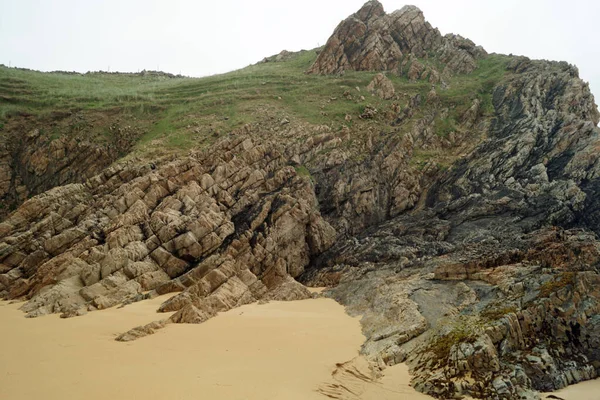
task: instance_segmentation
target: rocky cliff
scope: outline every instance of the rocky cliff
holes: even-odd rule
[[[598,376],[597,326],[598,300],[594,287],[598,277],[598,223],[595,190],[598,178],[598,111],[587,85],[578,78],[578,71],[572,65],[513,57],[506,65],[507,75],[492,89],[493,114],[483,140],[469,153],[433,179],[433,184],[421,193],[423,205],[355,236],[338,241],[333,248],[320,256],[303,278],[306,283],[336,285],[330,294],[362,318],[367,341],[363,350],[387,365],[406,360],[413,368],[415,386],[425,392],[444,398],[465,394],[492,399],[536,398],[531,389],[546,391]],[[406,49],[406,34],[389,34],[394,40],[376,41],[369,36],[385,37],[388,31],[423,32],[415,48],[433,50],[432,56],[441,60],[439,47],[443,40],[424,21],[421,14],[409,7],[385,16],[375,2],[369,2],[361,11],[341,23],[310,71],[325,73],[364,68],[362,62],[377,54],[386,54],[384,47]],[[406,56],[401,49],[392,63],[373,66],[398,72],[398,63]],[[411,11],[414,15],[400,28],[378,21],[403,20]],[[349,26],[372,28],[354,29],[364,36],[345,34]],[[357,40],[363,46],[351,47]],[[372,53],[372,42],[378,43]]]
[[[75,110],[63,111],[54,111],[42,116],[36,116],[26,113],[17,116],[0,128],[0,217],[4,217],[29,198],[57,186],[75,182],[79,183],[101,172],[113,162],[129,152],[141,133],[143,123],[117,109],[103,112]],[[103,132],[100,141],[94,134],[98,137],[98,131]]]
[[[172,317],[123,333],[118,340],[134,340],[172,322],[200,323],[220,312],[256,300],[307,298],[311,294],[301,284],[330,287],[326,294],[345,304],[350,314],[360,315],[366,339],[362,352],[379,366],[408,362],[417,389],[444,399],[464,395],[493,399],[536,399],[538,391],[548,391],[597,376],[600,371],[599,241],[600,211],[596,194],[600,190],[599,113],[588,87],[571,64],[489,54],[469,40],[455,35],[441,36],[412,5],[387,15],[378,1],[372,1],[342,22],[308,68],[309,75],[291,79],[271,104],[266,100],[256,111],[261,117],[186,155],[149,159],[130,157],[107,167],[96,163],[78,173],[80,183],[58,186],[26,201],[0,224],[0,297],[29,300],[22,308],[30,317],[57,312],[69,317],[166,293],[179,293],[161,306],[160,311],[177,311]],[[318,124],[297,117],[306,106],[282,110],[283,104],[293,104],[287,91],[315,81],[314,92],[333,81],[325,97],[319,97],[319,117],[336,123]],[[57,178],[50,187],[66,183],[56,171],[64,156],[41,163],[28,156],[29,170]],[[310,54],[269,57],[260,67],[284,66]],[[187,98],[198,88],[191,86],[182,90]],[[259,89],[270,85],[261,75]],[[261,90],[253,87],[250,96],[258,96]],[[215,83],[199,80],[199,88]]]
[[[347,70],[362,71],[392,71],[407,75],[412,79],[427,77],[434,83],[438,83],[441,74],[468,73],[477,68],[477,58],[485,56],[485,51],[469,40],[453,34],[443,36],[426,21],[422,12],[416,6],[406,6],[390,14],[386,14],[381,3],[376,0],[370,0],[360,10],[340,23],[308,72],[321,74],[342,73]],[[418,60],[429,57],[437,57],[443,69],[423,66]]]

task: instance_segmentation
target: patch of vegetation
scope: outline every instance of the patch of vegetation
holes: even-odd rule
[[[144,102],[150,102],[154,100],[152,93],[178,79],[169,79],[164,77],[151,75],[94,73],[81,74],[73,73],[46,73],[12,68],[0,67],[0,91],[4,93],[0,99],[0,115],[4,114],[8,105],[12,105],[15,109],[33,114],[45,111],[72,109],[102,108],[118,106],[124,104],[134,104]]]
[[[193,146],[198,147],[208,146],[220,137],[247,124],[267,120],[275,115],[285,115],[288,119],[314,124],[327,125],[334,130],[343,126],[372,123],[357,118],[368,103],[379,111],[372,124],[388,116],[392,104],[399,100],[383,100],[367,92],[366,88],[376,73],[349,71],[340,76],[305,75],[317,56],[316,49],[292,54],[286,61],[259,63],[233,72],[201,78],[168,77],[160,74],[48,73],[0,67],[0,122],[7,131],[9,118],[21,115],[54,118],[53,115],[70,115],[74,113],[103,113],[109,116],[103,121],[87,120],[71,127],[71,131],[98,141],[110,140],[110,133],[104,125],[116,115],[120,115],[124,125],[136,125],[140,133],[135,151],[185,150]],[[437,89],[442,106],[449,108],[448,118],[436,120],[436,134],[446,137],[457,125],[462,112],[467,109],[475,98],[480,98],[484,112],[491,112],[491,90],[505,73],[506,57],[491,55],[479,61],[479,68],[471,74],[451,77],[448,89]],[[404,76],[388,74],[396,89],[402,107],[405,101],[417,94],[421,95],[424,103],[431,86],[427,80],[410,81]],[[421,62],[440,69],[436,58]],[[417,119],[427,106],[423,104],[415,112],[413,119]],[[59,125],[59,130],[50,132],[53,138],[66,133]],[[446,165],[448,160],[442,160],[440,165]],[[351,120],[346,120],[347,115],[353,116]]]
[[[495,54],[491,54],[479,60],[478,61],[478,68],[470,74],[456,76],[451,79],[447,90],[439,90],[438,93],[441,103],[455,110],[458,115],[462,115],[471,105],[474,99],[479,99],[481,112],[485,115],[492,115],[494,111],[492,100],[493,89],[502,79],[507,73],[507,66],[510,59],[508,56]]]
[[[445,333],[435,332],[427,347],[427,351],[432,352],[440,363],[445,363],[448,359],[453,345],[461,343],[474,343],[483,331],[482,324],[478,317],[468,316],[460,316],[454,321],[451,329]]]
[[[456,160],[457,156],[450,153],[437,150],[433,150],[415,149],[412,157],[409,163],[414,167],[420,170],[424,168],[429,162],[435,162],[440,168],[444,169],[448,169],[454,162]]]
[[[514,306],[494,304],[487,307],[482,311],[480,315],[482,319],[492,322],[497,320],[511,313],[515,313],[519,310]]]
[[[310,179],[312,181],[314,180],[309,170],[305,166],[301,165],[294,167],[297,175],[301,177],[306,177]]]
[[[375,72],[348,72],[342,76],[305,75],[306,71],[316,59],[316,50],[295,53],[286,61],[261,63],[228,73],[202,78],[169,78],[157,74],[57,73],[46,73],[0,67],[0,123],[5,123],[8,118],[21,113],[29,115],[46,115],[76,111],[125,111],[150,128],[145,130],[137,147],[138,151],[152,144],[166,148],[182,148],[193,145],[209,144],[218,136],[247,124],[267,118],[264,109],[312,124],[326,124],[334,128],[351,122],[344,120],[349,113],[355,120],[367,102],[380,110],[388,110],[392,101],[373,97],[365,91]],[[429,85],[425,82],[409,83],[405,78],[391,77],[395,84],[402,86],[402,93],[410,94],[425,93]],[[190,126],[207,128],[190,130]],[[343,96],[346,91],[350,96]]]
[[[456,121],[451,117],[441,118],[437,117],[435,121],[435,134],[440,137],[446,138],[452,132],[457,131],[457,126]]]
[[[141,137],[138,143],[141,146],[147,145],[151,141],[169,134],[174,131],[174,127],[171,121],[172,116],[168,113],[165,113],[159,121],[155,123],[151,130]]]
[[[561,273],[553,279],[541,285],[539,291],[539,297],[548,297],[552,294],[568,286],[572,286],[575,282],[576,272],[567,271]]]

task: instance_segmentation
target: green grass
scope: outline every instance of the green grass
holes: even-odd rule
[[[438,117],[435,121],[435,132],[437,136],[444,137],[448,137],[449,134],[457,129],[457,123],[455,119],[451,117],[442,118]]]
[[[458,316],[452,323],[452,327],[445,333],[438,331],[433,335],[427,346],[427,350],[435,355],[437,361],[443,365],[448,361],[452,347],[461,343],[474,343],[483,331],[483,325],[479,318],[471,316]]]
[[[151,141],[168,135],[175,130],[175,128],[172,123],[170,113],[164,113],[162,117],[151,129],[151,130],[141,137],[137,145],[143,146],[149,144]]]
[[[437,90],[442,104],[454,110],[455,118],[461,116],[471,105],[474,99],[479,99],[481,102],[481,109],[484,114],[493,114],[492,95],[493,89],[503,78],[507,74],[506,70],[510,57],[503,55],[491,54],[486,57],[478,60],[478,68],[470,74],[454,76],[449,83],[449,88],[446,90]]]
[[[295,170],[298,176],[308,177],[311,178],[311,174],[310,172],[305,166],[301,165],[295,167]]]
[[[153,93],[166,85],[171,84],[170,79],[154,76],[140,76],[136,74],[117,74],[95,73],[81,74],[49,73],[0,67],[0,90],[3,94],[0,98],[0,117],[18,111],[34,113],[42,111],[72,109],[92,109],[105,108],[125,105],[134,106],[155,101]]]
[[[0,122],[4,123],[7,117],[21,113],[38,115],[67,110],[104,110],[114,108],[124,110],[140,118],[155,120],[155,126],[141,138],[143,144],[157,138],[167,138],[173,135],[186,135],[185,129],[188,125],[213,123],[222,133],[264,118],[261,108],[268,107],[280,110],[284,114],[315,124],[342,125],[346,114],[358,115],[361,104],[367,101],[377,108],[385,108],[390,102],[371,97],[364,89],[375,73],[361,72],[350,72],[341,77],[308,75],[304,73],[316,58],[316,52],[312,50],[299,53],[289,61],[257,64],[229,73],[196,79],[149,76],[144,77],[134,74],[84,74],[44,73],[0,67],[0,89],[5,89],[6,95],[0,97]],[[407,86],[405,90],[411,92],[425,86],[416,84]],[[349,100],[341,96],[345,90],[351,91],[354,98]],[[173,143],[182,143],[181,137],[167,141]],[[362,88],[362,94],[356,91],[356,87]],[[365,101],[360,100],[361,94],[366,97]]]
[[[247,124],[263,121],[269,118],[287,118],[313,124],[327,125],[336,130],[357,124],[358,116],[367,104],[379,110],[378,118],[388,112],[394,100],[383,100],[368,93],[366,88],[376,72],[347,72],[341,76],[325,76],[304,74],[316,58],[316,50],[297,52],[288,61],[261,63],[228,73],[202,78],[172,78],[156,74],[118,74],[96,73],[83,74],[45,73],[0,67],[0,133],[12,116],[29,115],[52,120],[54,114],[81,112],[85,116],[91,113],[110,113],[121,116],[121,120],[134,121],[141,132],[135,150],[140,152],[153,147],[160,150],[183,150],[193,147],[205,147],[224,135]],[[491,55],[481,61],[478,69],[470,75],[462,75],[451,78],[448,90],[437,90],[442,104],[450,109],[447,118],[436,120],[436,133],[443,138],[455,129],[461,113],[469,107],[474,98],[481,99],[485,112],[490,112],[492,89],[505,72],[506,57]],[[74,121],[66,128],[62,126],[49,128],[49,136],[56,137],[68,131],[82,135],[89,134],[91,139],[101,141],[110,140],[110,132],[99,123],[92,129],[88,120],[84,117],[79,126]],[[388,74],[396,88],[400,106],[404,107],[406,99],[420,93],[424,102],[432,85],[426,81],[410,82],[407,78]],[[346,121],[346,115],[352,115],[352,121]]]

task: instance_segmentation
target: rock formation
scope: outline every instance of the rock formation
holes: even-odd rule
[[[600,155],[600,115],[588,87],[571,64],[489,54],[469,40],[455,35],[441,36],[412,5],[387,15],[378,1],[370,1],[339,25],[308,71],[314,74],[340,74],[346,71],[368,71],[370,100],[387,99],[385,107],[369,105],[358,89],[341,89],[327,100],[351,103],[356,111],[340,129],[299,122],[264,109],[264,119],[234,131],[205,150],[149,162],[134,158],[106,166],[76,170],[79,182],[57,187],[29,199],[0,224],[0,297],[29,300],[22,308],[30,316],[61,312],[66,317],[167,293],[178,293],[159,308],[163,312],[175,311],[172,317],[123,333],[118,340],[133,340],[171,323],[200,323],[222,311],[257,300],[286,300],[310,297],[305,285],[330,287],[326,294],[345,304],[349,313],[360,316],[366,339],[362,353],[377,365],[410,364],[416,389],[444,399],[466,395],[489,399],[537,399],[536,391],[548,391],[600,375],[600,241]],[[39,177],[57,170],[44,149],[37,157],[28,157],[27,170]],[[448,90],[453,75],[470,82],[464,94]],[[399,89],[399,79],[425,89],[409,95]],[[295,56],[287,52],[266,60],[270,63],[286,62]],[[340,392],[335,384],[322,390],[334,397]],[[2,171],[0,184],[13,181]],[[72,182],[58,179],[51,186]]]
[[[28,198],[60,185],[82,181],[99,173],[131,148],[139,134],[139,127],[121,121],[119,115],[105,115],[97,113],[71,112],[55,112],[48,116],[37,119],[27,116],[17,123],[4,127],[7,132],[6,136],[0,134],[0,200],[3,207],[0,207],[0,216],[5,216]],[[99,143],[92,141],[89,137],[95,125],[106,125],[111,135],[110,140]],[[62,133],[57,137],[52,137],[50,130]]]
[[[207,315],[265,297],[307,297],[309,292],[295,289],[288,277],[298,277],[309,262],[310,256],[322,252],[332,244],[336,232],[320,216],[309,180],[297,176],[293,167],[287,166],[281,150],[271,145],[257,145],[248,139],[222,143],[219,157],[213,152],[210,158],[176,160],[154,170],[148,165],[124,165],[111,168],[83,184],[73,184],[53,189],[26,202],[0,225],[2,264],[1,294],[13,298],[25,296],[34,298],[23,308],[32,316],[58,312],[72,313],[79,309],[102,309],[134,299],[145,291],[155,290],[157,294],[183,291],[162,307],[164,311],[182,310],[173,319],[197,322],[203,312]],[[286,293],[271,293],[282,285]]]
[[[375,95],[383,99],[388,100],[393,98],[395,94],[395,89],[393,84],[384,74],[380,73],[375,76],[371,82],[367,87],[367,91],[368,90]]]
[[[406,6],[390,14],[386,14],[380,2],[376,0],[370,0],[360,10],[340,23],[310,69],[308,73],[328,74],[341,73],[347,70],[362,71],[393,71],[400,72],[404,67],[411,76],[423,74],[426,68],[417,62],[409,62],[416,58],[426,58],[432,55],[438,56],[445,65],[443,72],[428,68],[429,74],[450,73],[470,73],[477,67],[476,59],[486,54],[484,50],[469,40],[455,35],[443,36],[426,21],[421,10],[414,6]],[[410,65],[405,65],[408,60]]]
[[[308,284],[334,286],[329,295],[346,305],[351,313],[361,316],[366,339],[363,352],[387,365],[407,361],[413,368],[415,388],[443,399],[464,394],[491,399],[538,398],[532,390],[548,391],[598,376],[598,298],[594,288],[598,276],[598,226],[596,191],[598,175],[599,114],[588,86],[578,78],[578,71],[572,65],[513,57],[507,65],[507,76],[493,90],[494,115],[487,130],[486,138],[420,193],[424,205],[350,238],[339,241],[301,277]],[[387,17],[370,1],[362,11],[342,22],[313,66],[312,72],[335,73],[343,69],[362,69],[361,65],[347,60],[367,59],[374,54],[386,54],[381,47],[372,54],[368,45],[358,46],[348,53],[347,25],[373,24],[374,19]],[[467,65],[476,58],[463,57],[460,63],[452,62],[449,49],[460,46],[460,37],[448,36],[442,41],[429,41],[426,33],[417,48],[433,49],[422,43],[435,43],[447,70],[452,65]],[[418,50],[397,57],[412,58],[408,79],[420,79],[423,69]],[[468,120],[476,121],[481,104],[476,101],[462,117],[463,123],[473,126]],[[398,70],[395,62],[385,65],[370,62],[374,70]],[[423,32],[432,32],[419,16],[416,20]],[[455,73],[469,73],[469,67],[454,69]],[[332,61],[335,51],[345,54]]]

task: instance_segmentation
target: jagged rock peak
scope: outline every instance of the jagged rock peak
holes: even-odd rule
[[[438,29],[432,27],[425,19],[422,11],[416,6],[408,5],[390,14],[386,14],[381,3],[375,0],[370,0],[358,11],[340,23],[308,72],[320,74],[328,74],[341,73],[346,70],[377,71],[393,71],[401,73],[407,57],[426,58],[434,54],[447,66],[443,72],[447,74],[472,72],[477,66],[476,59],[485,55],[485,51],[469,40],[452,35],[442,36]]]
[[[373,18],[377,18],[385,15],[385,12],[383,6],[379,1],[375,0],[370,0],[362,6],[363,7],[352,16],[366,23]]]

